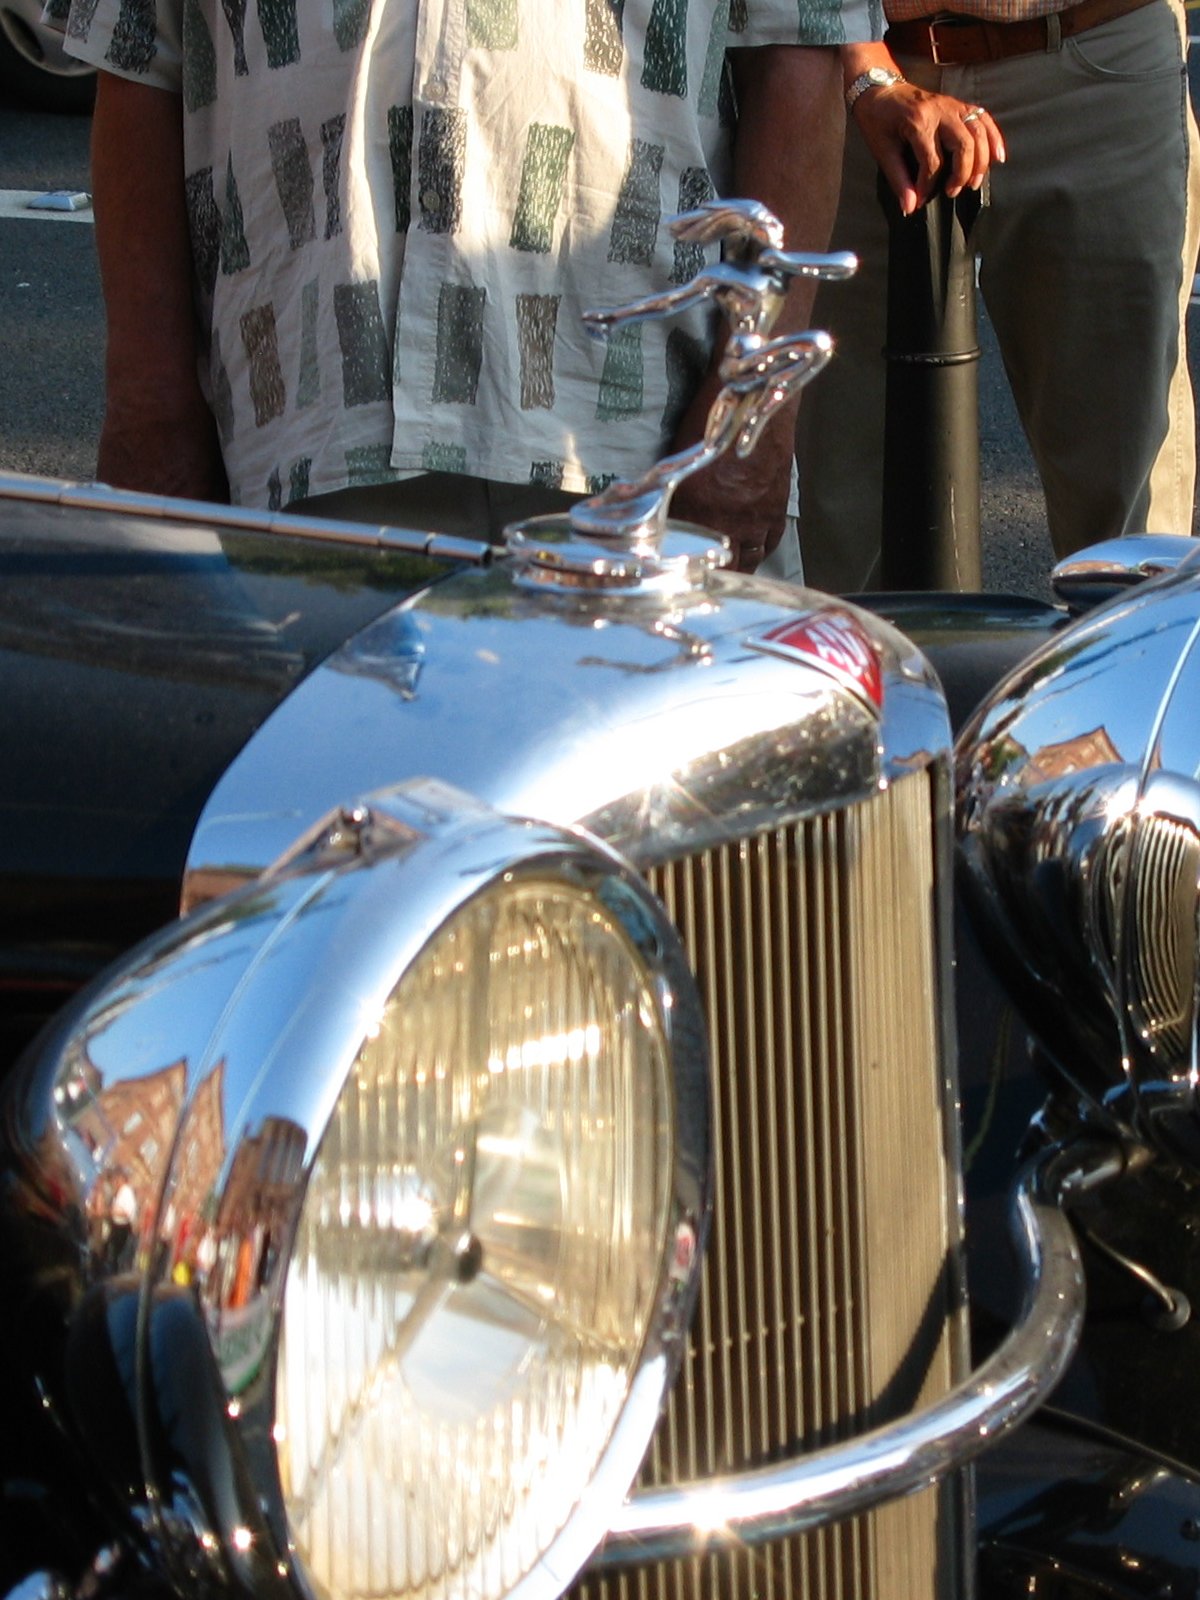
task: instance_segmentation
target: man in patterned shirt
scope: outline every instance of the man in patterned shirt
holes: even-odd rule
[[[783,218],[791,248],[823,248],[835,210],[840,161],[840,45],[870,33],[863,0],[440,0],[74,0],[67,46],[101,69],[92,148],[97,240],[108,319],[107,404],[97,470],[116,485],[265,506],[304,507],[477,531],[512,514],[556,507],[698,436],[713,388],[711,325],[704,314],[624,331],[603,348],[584,336],[578,311],[635,297],[695,272],[695,249],[675,245],[661,218],[720,192],[759,197]],[[678,510],[729,533],[745,569],[753,569],[783,530],[795,419],[779,417],[751,466],[728,459],[680,491]],[[804,326],[812,291],[797,285],[785,325]]]
[[[932,12],[928,0],[883,0],[889,24],[884,43],[844,51],[850,118],[843,189],[834,243],[861,253],[860,274],[836,296],[822,293],[817,315],[838,337],[839,361],[811,392],[799,420],[805,577],[817,586],[844,592],[878,585],[881,529],[887,229],[876,195],[876,160],[909,213],[928,192],[930,90],[957,96],[973,137],[992,149],[990,199],[974,231],[984,298],[1043,486],[1053,547],[1059,558],[1100,539],[1140,531],[1192,533],[1196,432],[1185,348],[1186,314],[1200,235],[1200,170],[1181,47],[1182,10],[1175,0],[954,0],[952,10]],[[895,159],[897,136],[921,156],[918,182],[906,177]]]

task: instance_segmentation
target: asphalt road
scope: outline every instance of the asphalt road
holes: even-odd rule
[[[91,225],[79,222],[0,220],[0,467],[84,479],[92,475],[103,396],[103,323]],[[0,102],[0,190],[88,189],[88,118],[40,116]]]
[[[103,393],[103,320],[90,224],[76,220],[32,220],[0,214],[0,467],[84,479],[92,475]],[[985,319],[981,317],[980,422],[984,587],[1046,597],[1051,551],[1045,532],[1041,494]],[[39,115],[0,101],[0,191],[87,190],[88,119]],[[1194,378],[1200,383],[1200,325],[1193,310],[1188,334]]]

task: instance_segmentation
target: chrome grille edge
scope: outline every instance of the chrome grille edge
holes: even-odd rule
[[[939,984],[940,938],[934,867],[936,773],[928,769],[908,775],[861,802],[645,869],[683,939],[701,989],[711,1035],[716,1162],[713,1223],[701,1299],[682,1369],[639,1481],[646,1486],[701,1479],[845,1438],[947,1392],[954,1375],[955,1180],[947,1155]],[[784,1600],[838,1600],[879,1594],[882,1573],[890,1600],[927,1600],[940,1592],[945,1491],[936,1489],[847,1521],[751,1550],[735,1548],[581,1580],[579,1600]]]

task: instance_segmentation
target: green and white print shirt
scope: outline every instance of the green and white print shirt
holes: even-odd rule
[[[71,0],[67,47],[101,68],[182,94],[188,210],[207,341],[202,378],[218,422],[234,501],[263,506],[426,469],[583,490],[641,470],[660,454],[706,363],[710,323],[703,313],[632,328],[600,345],[585,335],[578,314],[587,305],[612,305],[693,275],[704,256],[674,243],[662,218],[727,189],[732,109],[725,49],[779,43],[826,45],[870,37],[867,0],[252,0]]]

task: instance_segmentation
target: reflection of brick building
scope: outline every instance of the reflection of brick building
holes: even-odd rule
[[[202,1214],[209,1195],[217,1183],[225,1152],[223,1095],[224,1091],[225,1062],[223,1058],[197,1086],[188,1113],[186,1135],[177,1159],[175,1182],[171,1197],[173,1218],[177,1229],[185,1220],[191,1228]]]
[[[183,1059],[155,1072],[103,1087],[103,1078],[91,1062],[79,1061],[73,1073],[69,1092],[71,1129],[103,1163],[104,1180],[95,1198],[101,1214],[107,1211],[124,1184],[132,1191],[131,1212],[142,1226],[151,1220],[151,1207],[157,1203],[176,1135],[187,1085],[187,1066]],[[189,1117],[187,1136],[180,1151],[176,1182],[167,1210],[166,1233],[172,1237],[192,1231],[208,1194],[218,1179],[224,1154],[223,1103],[224,1064],[222,1060],[196,1088]]]
[[[1031,754],[1024,776],[1027,784],[1066,776],[1072,773],[1104,765],[1120,764],[1121,758],[1105,727],[1101,726],[1058,743],[1044,745]]]
[[[153,1194],[176,1129],[186,1083],[186,1063],[181,1060],[143,1077],[119,1082],[88,1097],[71,1118],[72,1127],[95,1152],[102,1153],[107,1170],[119,1169],[127,1174],[140,1206]]]
[[[291,1119],[268,1116],[257,1134],[243,1139],[236,1153],[217,1223],[221,1234],[249,1232],[257,1223],[276,1229],[290,1217],[294,1197],[303,1175],[303,1163],[307,1140],[303,1129]]]
[[[222,1059],[194,1088],[161,1223],[163,1241],[188,1281],[193,1272],[206,1272],[218,1260],[229,1304],[243,1304],[265,1277],[289,1231],[297,1192],[302,1182],[307,1139],[303,1129],[289,1118],[267,1117],[258,1132],[243,1139],[234,1156],[217,1215],[213,1215],[226,1152],[224,1092],[226,1063]],[[76,1063],[67,1092],[67,1120],[74,1134],[91,1150],[107,1175],[103,1194],[97,1192],[98,1216],[108,1219],[115,1193],[132,1191],[129,1222],[144,1228],[152,1219],[178,1130],[188,1086],[188,1066],[182,1059],[151,1073],[104,1087],[102,1074],[85,1058]],[[141,1245],[150,1243],[143,1231]]]
[[[221,1302],[226,1308],[243,1308],[269,1284],[292,1221],[296,1198],[301,1185],[307,1140],[303,1129],[289,1118],[267,1117],[258,1133],[244,1137],[236,1150],[216,1222],[217,1248],[222,1278]]]

